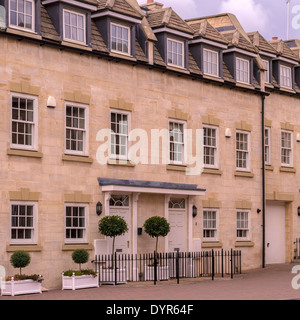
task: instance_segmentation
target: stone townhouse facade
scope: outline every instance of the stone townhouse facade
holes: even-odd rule
[[[0,263],[9,275],[14,272],[9,262],[12,252],[21,249],[31,252],[32,261],[26,272],[43,274],[46,287],[59,287],[61,271],[74,267],[70,254],[77,248],[86,248],[92,255],[110,253],[111,242],[98,233],[98,221],[105,215],[122,215],[127,221],[130,232],[116,240],[117,252],[139,254],[153,251],[154,241],[141,229],[147,218],[157,215],[166,217],[171,225],[171,233],[159,242],[160,252],[195,251],[214,248],[241,249],[244,269],[259,267],[267,263],[290,262],[293,257],[293,241],[300,236],[298,164],[300,117],[297,112],[300,90],[299,41],[266,40],[258,32],[246,33],[234,15],[224,14],[184,21],[172,9],[151,1],[140,7],[135,0],[42,0],[0,0],[0,103],[1,109],[0,134],[0,195]],[[198,153],[201,160],[201,171],[196,157]],[[192,150],[193,158],[188,157],[187,150]],[[97,204],[103,207],[96,211]]]

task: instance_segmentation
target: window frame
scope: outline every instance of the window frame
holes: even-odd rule
[[[263,62],[267,70],[264,73],[265,83],[269,84],[271,83],[270,80],[270,61],[265,59],[262,59]]]
[[[292,89],[292,68],[283,64],[280,64],[279,70],[280,84],[281,87],[289,89]],[[282,74],[283,69],[284,70],[287,70],[289,74],[287,75]],[[286,84],[286,81],[288,78],[289,84],[290,85]]]
[[[240,83],[249,84],[250,84],[250,60],[238,57],[236,57],[236,81]],[[246,73],[244,70],[238,69],[238,61],[245,63],[246,62],[247,64],[247,81],[244,81],[244,76],[242,81],[239,76],[240,76],[240,72]]]
[[[87,40],[87,32],[86,15],[83,13],[77,11],[64,8],[63,9],[63,14],[62,12],[63,18],[63,40],[65,41],[74,43],[82,45],[86,45]],[[66,36],[66,28],[65,13],[67,12],[70,14],[75,14],[78,20],[78,16],[82,16],[83,18],[83,41],[79,40],[78,39],[78,26],[76,26],[76,31],[77,35],[76,39],[68,38]],[[71,23],[70,26],[71,28]]]
[[[218,77],[220,76],[219,65],[219,53],[218,51],[205,48],[203,48],[203,70],[204,74],[210,75],[213,76]],[[207,55],[212,54],[216,54],[216,73],[210,72],[209,73],[206,69],[206,64],[214,65],[213,64],[211,60],[211,62],[207,61],[205,61],[205,52],[207,52]]]
[[[11,92],[10,99],[10,148],[15,149],[21,150],[36,151],[38,150],[38,98],[39,97],[26,94]],[[33,120],[31,121],[26,121],[17,119],[13,119],[13,98],[31,100],[33,101]],[[27,124],[31,124],[33,128],[32,129],[32,141],[30,145],[29,145],[14,143],[13,142],[12,133],[13,135],[13,122],[15,122]],[[22,108],[18,108],[19,111]],[[28,109],[25,110],[28,112]],[[24,133],[25,135],[25,130]]]
[[[269,127],[265,127],[265,141],[264,145],[265,149],[265,164],[267,165],[271,165],[271,128]],[[266,137],[266,132],[268,132],[267,136]],[[268,144],[267,142],[268,140]]]
[[[167,40],[167,65],[172,67],[184,69],[185,67],[185,42],[180,40],[175,39],[170,37],[168,37]],[[169,47],[169,42],[173,43],[174,42],[182,45],[182,49],[181,54],[177,52],[174,53],[172,49],[170,52]],[[172,55],[172,61],[173,59],[173,54],[176,54],[177,58],[180,54],[182,57],[182,63],[180,64],[176,64],[172,62],[169,62],[169,51]]]
[[[72,155],[84,156],[88,156],[89,150],[89,107],[88,105],[76,103],[68,101],[65,101],[65,118],[64,145],[64,150],[65,154]],[[67,108],[70,107],[74,107],[80,109],[84,109],[85,113],[84,126],[85,124],[85,130],[79,129],[81,128],[69,127],[67,125]],[[67,149],[67,131],[68,127],[71,130],[82,131],[83,133],[83,150],[81,151],[75,150],[71,150]]]
[[[186,153],[186,136],[185,132],[187,124],[188,123],[184,120],[173,119],[169,119],[168,122],[168,128],[169,144],[168,142],[169,150],[169,164],[174,165],[185,165],[186,163],[186,159],[185,161],[186,156],[185,151]],[[176,123],[174,124],[182,125],[183,142],[176,142],[177,144],[181,144],[183,146],[181,154],[182,154],[182,160],[180,161],[171,159],[171,147],[170,124],[172,123]],[[174,150],[174,155],[175,153],[175,148]],[[174,143],[175,145],[175,142],[173,142]]]
[[[32,28],[21,27],[17,25],[13,25],[11,22],[11,0],[8,0],[8,8],[9,6],[8,15],[8,23],[10,28],[16,29],[28,32],[35,33],[35,20],[36,16],[35,1],[33,0],[25,0],[32,3],[32,16],[31,14],[32,19],[31,24],[32,22]],[[17,15],[17,17],[19,12],[18,9],[15,11]],[[17,8],[18,7],[18,2],[17,4]],[[25,1],[24,4],[25,6]],[[25,12],[24,15],[25,17]]]
[[[88,226],[89,208],[89,204],[85,203],[65,203],[64,210],[64,243],[67,244],[81,244],[88,243]],[[84,218],[85,226],[81,228],[77,226],[77,227],[71,226],[73,227],[67,227],[67,207],[71,207],[72,209],[76,207],[79,208],[84,208]],[[83,237],[81,238],[71,238],[73,237],[67,238],[66,232],[67,234],[67,228],[72,229],[77,229],[75,230],[82,229],[83,231]],[[71,217],[73,217],[72,214]]]
[[[236,240],[239,241],[250,241],[251,237],[250,231],[251,229],[251,223],[250,225],[251,219],[251,212],[250,210],[240,209],[236,209]],[[240,213],[247,214],[247,220],[243,219],[242,221],[246,221],[247,223],[247,227],[238,227],[238,214]],[[238,231],[246,231],[246,235],[247,236],[243,237],[238,236]]]
[[[250,172],[250,149],[251,151],[250,144],[251,143],[250,136],[250,132],[241,130],[236,130],[236,144],[235,148],[236,156],[235,155],[236,161],[236,171],[239,171]],[[247,150],[237,149],[237,134],[243,134],[247,136]],[[238,159],[237,154],[238,152],[242,152],[246,153],[246,167],[238,167],[237,164]]]
[[[127,25],[121,24],[122,23],[111,22],[110,25],[110,40],[111,52],[120,54],[128,56],[131,56],[131,46],[132,48],[131,39],[131,27]],[[113,38],[113,31],[112,33],[113,26],[118,27],[123,29],[127,29],[128,33],[128,40],[127,38],[128,46],[128,52],[124,52],[123,50],[114,49],[112,48]],[[123,43],[124,39],[122,37],[122,49],[123,47]],[[123,36],[123,32],[122,30],[122,34]],[[117,40],[117,37],[116,38]],[[117,45],[116,46],[117,48]]]
[[[280,133],[280,153],[281,166],[284,167],[293,167],[293,156],[294,152],[293,147],[293,131],[285,130],[282,129]],[[283,133],[290,134],[290,141],[291,145],[290,148],[284,147],[286,148],[283,148],[282,143],[282,135]],[[283,149],[288,150],[290,151],[289,158],[290,159],[289,163],[284,163],[282,160],[282,153]]]
[[[37,224],[38,216],[38,203],[33,201],[10,201],[10,244],[13,245],[22,245],[37,244],[38,234],[38,228],[37,230],[38,222]],[[33,234],[30,239],[13,239],[12,236],[12,231],[13,227],[12,222],[12,206],[32,206],[33,208],[33,212],[32,216],[33,216],[32,220],[33,224],[32,229]],[[23,228],[19,227],[15,229],[21,229]],[[25,227],[22,229],[26,229]]]
[[[110,123],[110,127],[111,133],[113,132],[112,129],[112,120],[111,122],[112,115],[113,113],[117,115],[119,114],[123,116],[126,115],[127,117],[127,134],[123,134],[120,136],[126,136],[126,153],[127,154],[123,155],[119,152],[118,154],[116,153],[112,153],[112,133],[110,136],[109,156],[109,159],[116,160],[128,160],[128,154],[130,146],[129,135],[131,128],[131,113],[132,112],[123,110],[115,109],[110,109],[110,120],[109,118]],[[116,124],[117,125],[118,125],[117,121]],[[119,146],[121,146],[120,143]]]
[[[202,215],[202,236],[203,242],[214,242],[219,241],[219,209],[213,208],[203,208]],[[205,218],[204,215],[206,213],[215,213],[215,219],[210,218],[209,220],[212,221],[216,220],[215,221],[215,227],[204,227]],[[205,236],[205,231],[214,231],[214,237],[209,237]]]
[[[203,164],[204,168],[208,168],[217,169],[219,168],[219,127],[210,125],[203,124]],[[204,144],[205,133],[205,129],[209,129],[217,131],[216,132],[216,138],[215,136],[216,142],[216,146],[208,146]],[[205,161],[205,148],[213,148],[214,150],[214,164],[206,164]]]

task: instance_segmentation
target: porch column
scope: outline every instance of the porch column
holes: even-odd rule
[[[106,192],[104,193],[105,197],[105,216],[109,216],[109,206],[110,208],[109,203],[111,196],[111,192]]]
[[[188,251],[191,252],[193,251],[193,206],[195,202],[195,197],[193,196],[189,196],[188,199],[188,213],[187,211],[188,217]]]
[[[133,254],[137,254],[137,230],[138,226],[137,222],[138,208],[137,210],[138,201],[140,193],[133,193],[132,198],[132,252]]]
[[[169,195],[165,195],[165,218],[168,222],[169,220],[169,203],[171,196]],[[169,236],[168,234],[165,238],[165,252],[168,253],[169,251]]]

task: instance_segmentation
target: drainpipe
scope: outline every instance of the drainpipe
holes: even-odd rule
[[[261,113],[262,117],[262,267],[265,268],[265,219],[266,201],[265,192],[266,188],[265,187],[265,183],[266,179],[265,178],[265,100],[266,94],[264,93],[263,92],[261,96],[262,100],[262,109]]]

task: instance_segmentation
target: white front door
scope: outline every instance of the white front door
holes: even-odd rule
[[[178,251],[182,252],[186,252],[187,250],[187,214],[185,209],[169,209],[169,214],[170,232],[168,236],[169,253],[170,252]]]
[[[127,222],[128,230],[125,234],[121,236],[117,236],[115,239],[115,252],[120,253],[130,254],[131,252],[131,212],[129,202],[129,196],[112,196],[109,211],[109,216],[119,216],[123,218]],[[112,239],[108,237],[108,245],[109,255],[112,251]]]
[[[266,208],[266,218],[265,222],[266,230],[266,251],[265,249],[266,257],[266,264],[285,263],[286,257],[286,232],[285,223],[286,219],[285,204],[280,202],[268,202]]]

